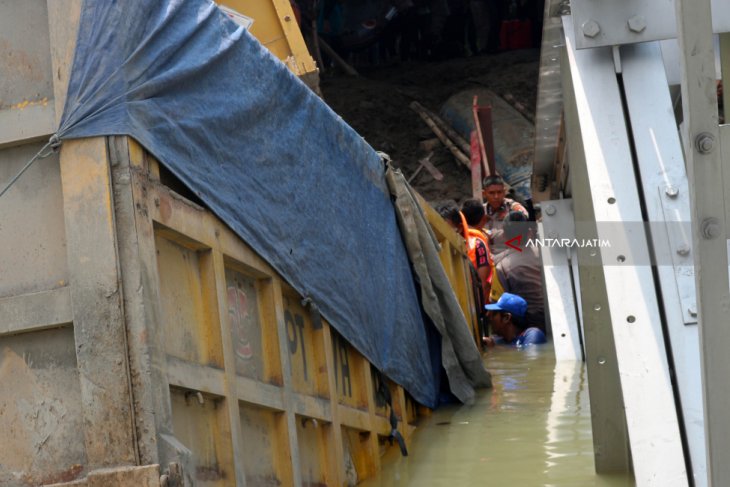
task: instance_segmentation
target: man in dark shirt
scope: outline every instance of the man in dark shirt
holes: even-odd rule
[[[493,258],[497,276],[505,292],[519,295],[527,301],[526,319],[530,324],[545,329],[545,318],[543,288],[543,268],[537,247],[525,245],[528,240],[536,236],[535,222],[528,222],[521,212],[511,212],[504,221],[503,233],[506,242],[512,242],[513,246]]]

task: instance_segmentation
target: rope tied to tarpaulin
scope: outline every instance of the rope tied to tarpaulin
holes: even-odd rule
[[[58,152],[62,143],[57,133],[52,135],[47,143],[22,167],[20,171],[14,175],[0,192],[0,198],[13,186],[32,165],[37,160],[46,158],[54,153]]]

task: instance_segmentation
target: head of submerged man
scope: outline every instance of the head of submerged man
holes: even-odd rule
[[[527,302],[520,296],[505,292],[496,303],[486,305],[485,308],[489,313],[489,323],[493,332],[508,341],[512,341],[518,334],[524,330],[526,326],[525,317],[527,309]]]
[[[494,175],[492,176],[487,176],[483,181],[482,188],[483,186],[483,196],[489,206],[495,210],[499,209],[504,200],[506,192],[504,182],[501,176]]]

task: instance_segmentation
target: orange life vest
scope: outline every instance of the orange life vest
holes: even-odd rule
[[[468,256],[475,269],[477,268],[476,255],[476,246],[477,240],[481,240],[484,245],[487,252],[487,258],[490,270],[488,282],[491,283],[494,267],[492,261],[488,243],[488,238],[483,231],[469,227],[462,212],[459,212],[461,218],[462,228],[462,234],[466,240],[467,246]]]
[[[488,243],[488,238],[483,231],[469,227],[463,214],[460,212],[462,223],[462,234],[466,236],[468,257],[476,269],[476,243],[477,239],[484,243],[487,250],[487,256],[490,268],[488,280],[491,286],[490,299],[493,303],[497,301],[504,291],[504,288],[499,279],[496,268],[491,256]]]
[[[472,228],[467,228],[467,242],[468,256],[475,268],[477,267],[476,256],[476,251],[477,241],[481,241],[485,246],[487,253],[487,258],[488,264],[491,269],[492,263],[491,255],[489,249],[487,236],[480,230]],[[490,283],[491,281],[491,270],[490,272]]]

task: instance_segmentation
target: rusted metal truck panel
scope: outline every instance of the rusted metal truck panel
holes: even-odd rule
[[[0,484],[10,486],[61,485],[110,486],[351,485],[377,472],[391,432],[390,411],[398,418],[398,429],[409,443],[421,408],[399,386],[384,378],[264,261],[133,140],[126,137],[98,137],[64,142],[59,152],[36,162],[0,199],[0,384]],[[77,0],[32,1],[0,5],[0,45],[6,46],[0,61],[0,182],[8,182],[41,147],[55,127],[65,94],[80,6]],[[443,259],[469,320],[472,316],[462,243],[432,210],[428,215],[442,244]],[[383,400],[385,389],[393,399],[390,405]]]
[[[162,182],[167,176],[141,148],[126,138],[97,138],[65,143],[61,155],[63,197],[58,201],[68,237],[64,246],[63,231],[53,241],[63,249],[69,277],[55,288],[31,294],[6,290],[0,304],[4,327],[0,342],[0,382],[5,390],[2,416],[4,443],[16,446],[0,451],[2,485],[42,485],[82,479],[88,485],[109,467],[131,467],[115,471],[115,477],[141,475],[135,465],[162,464],[161,476],[172,462],[180,465],[185,479],[196,485],[258,485],[343,485],[347,479],[364,479],[377,471],[381,450],[390,431],[387,406],[378,400],[372,366],[321,319],[315,316],[293,289],[209,212]],[[409,440],[418,409],[399,386],[389,383],[402,434]],[[27,213],[26,224],[44,217]],[[35,170],[44,171],[53,165],[42,163]]]

